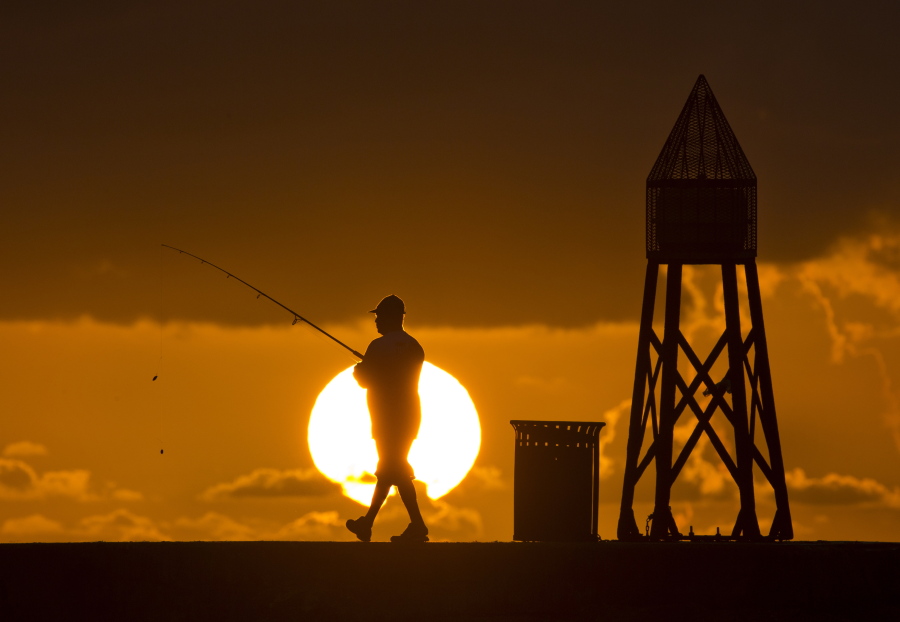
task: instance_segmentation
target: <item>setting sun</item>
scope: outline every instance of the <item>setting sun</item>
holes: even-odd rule
[[[433,499],[443,496],[461,482],[471,468],[480,449],[481,433],[477,411],[466,389],[450,374],[427,362],[423,366],[418,388],[422,405],[422,421],[418,436],[411,449],[409,459],[416,473],[416,479],[426,484],[428,496]],[[319,394],[311,415],[308,431],[309,448],[316,467],[328,478],[342,485],[345,495],[364,505],[368,505],[374,488],[377,453],[371,434],[365,389],[360,388],[353,377],[351,367],[338,374]]]

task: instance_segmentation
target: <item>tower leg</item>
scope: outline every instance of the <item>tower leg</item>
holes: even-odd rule
[[[760,422],[768,449],[771,471],[771,484],[773,488],[776,505],[776,512],[768,535],[777,539],[788,540],[793,539],[792,522],[785,479],[784,467],[777,424],[775,405],[762,309],[757,267],[755,262],[748,262],[745,267],[750,314],[754,333],[755,358],[754,369],[758,377],[760,395],[762,407],[759,413]]]
[[[675,397],[680,327],[679,329],[681,300],[682,264],[669,264],[667,272],[665,321],[661,355],[662,361],[662,373],[660,394],[659,431],[655,443],[656,487],[654,511],[650,537],[654,539],[663,539],[671,535],[679,535],[671,513],[670,502],[671,487],[673,482],[672,473],[672,458],[675,418]]]
[[[793,534],[774,401],[756,264],[751,262],[745,266],[751,326],[746,342],[742,335],[736,263],[721,264],[726,330],[705,363],[701,363],[679,330],[683,265],[668,264],[663,340],[659,340],[652,327],[659,268],[659,263],[648,262],[631,407],[624,479],[617,534],[620,540],[637,540],[643,537],[634,516],[633,505],[637,483],[651,463],[655,466],[656,481],[651,540],[677,539],[681,537],[670,508],[671,486],[704,429],[733,477],[739,491],[740,507],[731,536],[752,539],[761,537],[755,504],[754,462],[775,490],[776,511],[768,537],[792,540]],[[708,371],[727,346],[731,405],[720,395],[702,411],[693,395],[701,381],[713,387]],[[675,416],[691,408],[699,420],[690,441],[682,449],[677,461],[673,461]],[[733,429],[735,448],[733,459],[708,423],[715,410],[721,410]],[[681,348],[699,375],[688,386],[677,369]],[[760,428],[767,446],[769,463],[755,442],[756,428]],[[653,440],[646,452],[641,456],[647,430],[652,421]],[[682,395],[676,404],[679,386]],[[750,349],[756,353],[751,362]],[[654,363],[653,351],[658,355]]]
[[[722,264],[722,275],[729,367],[729,378],[731,382],[733,421],[737,469],[737,482],[741,507],[731,536],[743,535],[752,538],[760,535],[755,506],[755,493],[753,483],[753,442],[750,435],[744,368],[744,346],[740,323],[740,317],[736,275],[736,264]]]
[[[626,455],[625,471],[617,533],[618,540],[638,540],[642,535],[638,529],[633,510],[634,492],[639,479],[638,464],[644,436],[643,417],[645,406],[646,386],[649,378],[653,373],[650,354],[652,327],[659,269],[659,263],[648,262],[646,274],[634,381]]]

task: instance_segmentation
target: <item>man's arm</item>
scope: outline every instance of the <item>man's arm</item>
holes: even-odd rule
[[[367,369],[364,365],[364,362],[361,362],[354,367],[353,375],[358,384],[362,388],[368,388],[369,384],[369,379],[367,376]]]
[[[369,345],[363,358],[363,361],[357,364],[354,368],[353,374],[359,386],[363,388],[369,388],[373,383],[374,370],[377,365],[378,353],[378,343],[379,339],[375,339]]]

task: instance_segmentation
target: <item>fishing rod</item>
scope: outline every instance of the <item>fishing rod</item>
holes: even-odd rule
[[[304,322],[347,350],[360,361],[364,359],[363,355],[348,346],[324,330],[285,305],[233,274],[222,268],[198,256],[186,251],[162,243],[162,246],[197,259],[203,264],[206,264],[226,274],[228,278],[233,278],[256,292],[258,297],[262,296],[289,312],[294,316],[293,325],[300,321]]]

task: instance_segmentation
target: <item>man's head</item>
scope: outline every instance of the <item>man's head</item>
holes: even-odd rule
[[[389,295],[381,300],[374,310],[369,311],[375,314],[375,318],[376,328],[379,334],[384,334],[398,330],[402,330],[405,311],[405,306],[402,300],[395,295]]]

